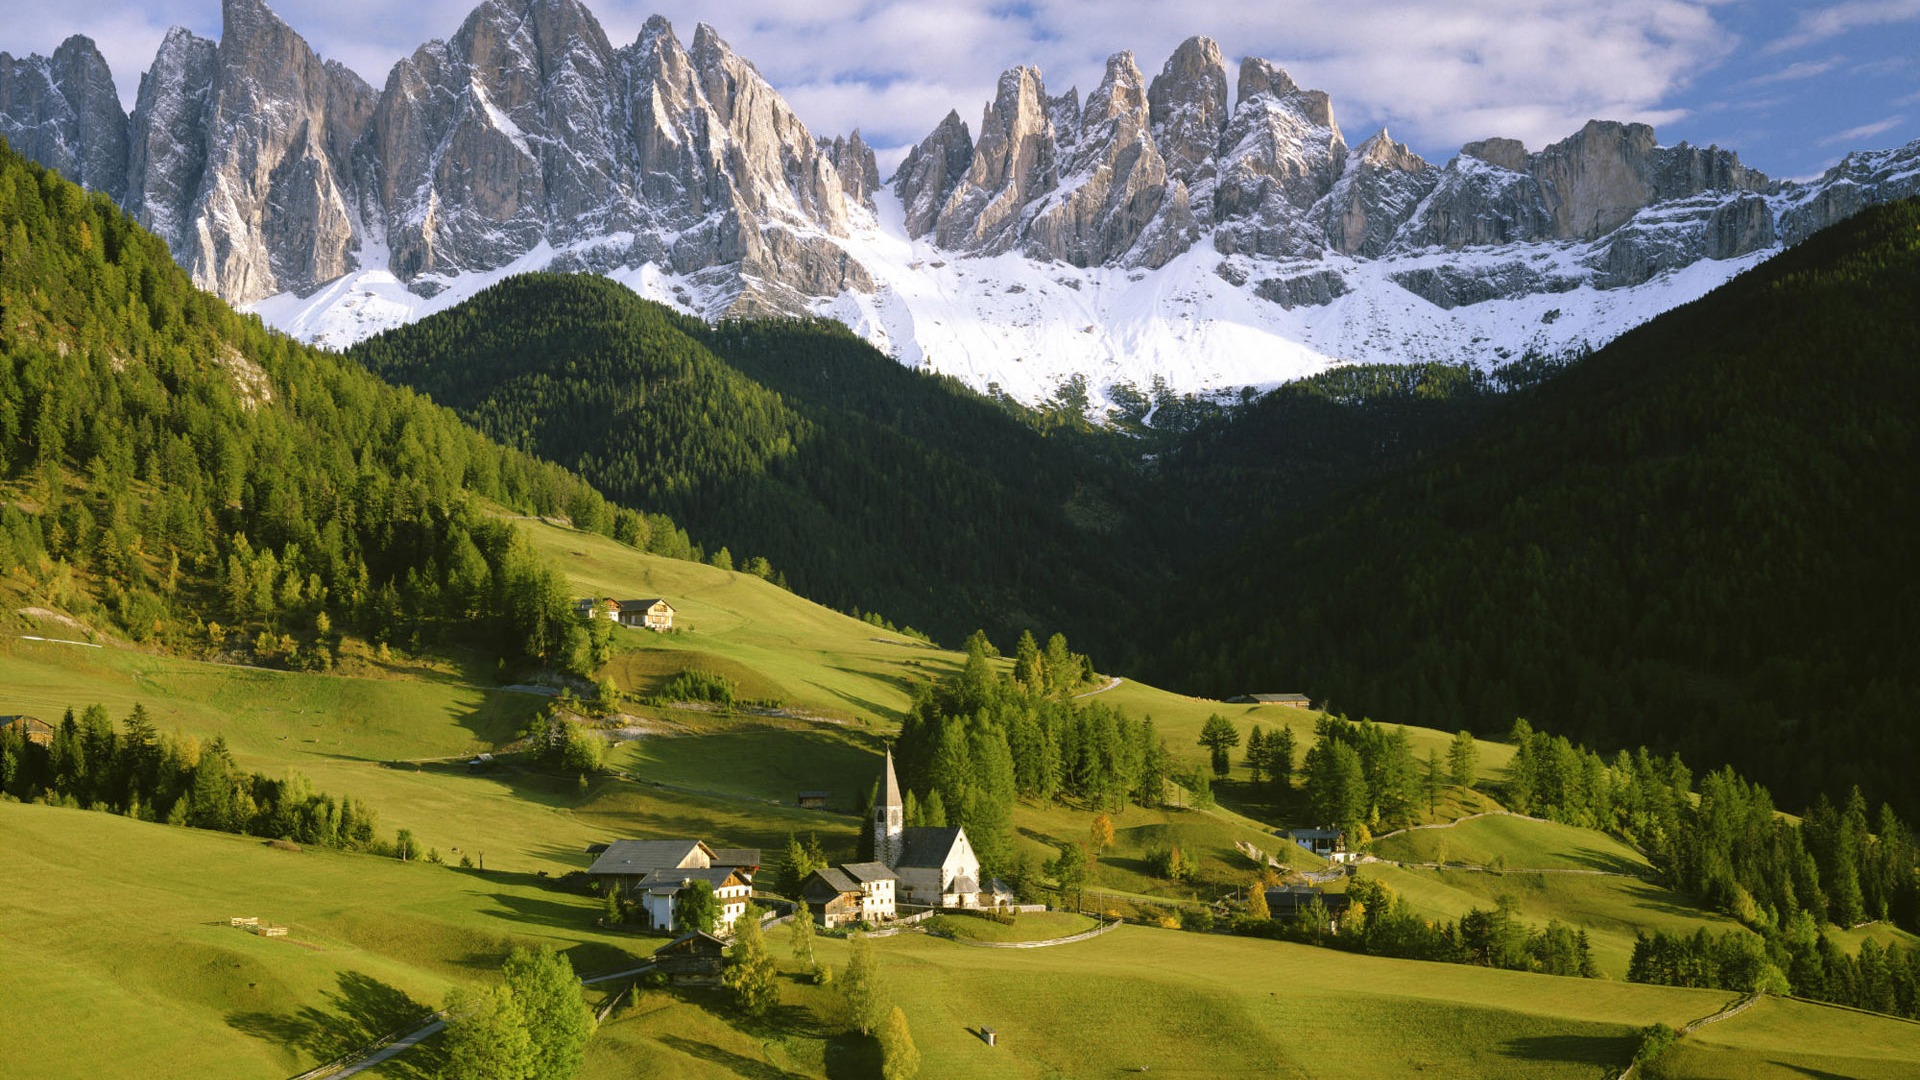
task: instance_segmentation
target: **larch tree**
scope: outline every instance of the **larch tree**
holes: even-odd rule
[[[530,1041],[531,1075],[548,1080],[565,1080],[576,1075],[583,1063],[586,1045],[596,1025],[593,1015],[583,999],[579,981],[568,958],[544,944],[532,949],[515,949],[504,964],[503,973],[524,1020]]]
[[[878,1033],[882,1056],[882,1077],[886,1080],[914,1080],[920,1069],[920,1054],[912,1038],[907,1020],[902,1009],[895,1005],[888,1013]]]
[[[1208,716],[1197,742],[1209,749],[1212,769],[1216,777],[1224,778],[1229,775],[1231,768],[1231,750],[1239,745],[1241,740],[1237,729],[1230,720],[1218,714]]]
[[[756,1017],[763,1016],[777,1003],[778,993],[776,965],[766,946],[760,923],[760,910],[751,903],[735,922],[735,938],[721,981],[734,993],[736,1003],[746,1015]]]

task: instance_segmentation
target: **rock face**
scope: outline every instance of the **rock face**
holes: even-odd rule
[[[128,125],[107,64],[90,39],[76,35],[63,42],[50,58],[34,55],[18,60],[0,51],[0,134],[19,152],[92,189],[104,192],[118,201],[124,199],[127,183]]]
[[[929,233],[938,222],[940,214],[956,188],[967,175],[972,163],[974,148],[970,133],[956,111],[951,111],[938,127],[908,153],[891,181],[892,188],[905,211],[905,225],[908,236],[916,239]]]
[[[189,240],[194,202],[203,179],[208,145],[206,123],[214,82],[218,45],[177,27],[167,33],[151,69],[142,77],[130,126],[129,181],[125,204],[141,224],[167,242],[177,261],[188,266],[193,258]]]
[[[23,152],[118,200],[167,242],[198,283],[239,304],[285,291],[303,292],[354,269],[359,252],[386,249],[391,271],[427,294],[462,272],[493,270],[548,246],[558,268],[604,269],[653,261],[684,275],[704,275],[714,310],[803,312],[811,299],[872,285],[864,270],[826,237],[845,236],[855,215],[869,212],[880,181],[872,150],[859,137],[818,142],[756,70],[704,24],[684,49],[663,19],[650,20],[634,44],[616,50],[578,0],[485,0],[449,40],[430,42],[396,65],[378,94],[348,69],[320,58],[259,0],[224,0],[220,42],[170,31],[141,83],[134,115],[122,114],[106,65],[87,38],[70,39],[50,58],[0,56],[0,132]]]
[[[705,24],[684,45],[664,18],[651,18],[631,44],[615,45],[580,0],[484,0],[446,40],[429,42],[393,67],[380,91],[314,52],[260,0],[224,0],[220,41],[168,32],[126,117],[101,54],[85,37],[69,38],[49,57],[0,55],[0,134],[21,151],[118,201],[163,239],[200,284],[237,303],[312,290],[356,270],[383,281],[390,315],[513,266],[650,274],[680,304],[707,316],[835,312],[876,335],[932,333],[947,315],[910,311],[917,289],[881,290],[901,269],[856,258],[881,185],[874,151],[860,136],[817,138],[755,69]],[[1872,203],[1920,193],[1920,145],[1850,157],[1812,184],[1773,183],[1719,147],[1661,146],[1648,126],[1597,120],[1539,152],[1497,136],[1467,144],[1443,166],[1426,162],[1383,130],[1350,148],[1328,97],[1259,57],[1242,60],[1234,88],[1220,46],[1200,36],[1184,41],[1147,80],[1131,53],[1115,53],[1095,91],[1049,94],[1037,68],[1005,71],[973,132],[955,110],[907,154],[889,181],[909,240],[952,256],[1016,256],[1040,268],[1030,281],[994,290],[979,316],[1033,326],[1054,316],[1042,297],[1054,283],[1078,292],[1098,268],[1183,275],[1152,304],[1191,303],[1217,286],[1243,293],[1262,314],[1346,303],[1366,288],[1440,311],[1571,290],[1631,288],[1704,259],[1733,260],[1793,242]],[[1104,356],[1154,337],[1130,327]],[[1392,334],[1349,321],[1364,342],[1390,343]],[[945,259],[913,259],[913,273],[933,273]]]
[[[304,290],[351,270],[356,243],[348,157],[372,113],[373,93],[364,81],[337,63],[324,62],[260,0],[224,0],[222,38],[217,49],[205,128],[208,135],[204,171],[192,208],[188,267],[198,284],[240,303],[288,290]]]

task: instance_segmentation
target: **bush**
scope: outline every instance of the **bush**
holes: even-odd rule
[[[1643,1030],[1641,1041],[1634,1058],[1635,1064],[1644,1066],[1653,1064],[1671,1047],[1678,1038],[1678,1034],[1674,1029],[1663,1023],[1657,1023]]]

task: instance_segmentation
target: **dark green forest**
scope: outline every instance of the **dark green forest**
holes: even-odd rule
[[[417,394],[391,387],[346,359],[298,344],[194,288],[163,245],[117,208],[0,146],[0,575],[28,599],[115,627],[136,641],[311,670],[333,667],[345,635],[408,648],[457,643],[515,664],[577,667],[581,634],[565,581],[487,503],[522,513],[562,514],[669,554],[686,551],[689,541],[667,518],[614,509],[588,483],[558,467],[498,445]]]
[[[795,591],[833,607],[879,611],[952,642],[979,626],[1008,641],[1024,628],[1100,626],[1143,580],[1165,580],[1152,543],[1139,543],[1130,469],[1100,454],[1101,440],[1064,431],[1043,435],[1037,422],[946,379],[908,371],[832,323],[769,320],[706,326],[602,278],[538,274],[508,280],[455,309],[373,338],[351,351],[369,369],[453,408],[490,436],[569,465],[617,501],[658,507],[691,524],[709,550],[725,546],[734,562],[764,557]]]
[[[1533,389],[1499,400],[1472,434],[1406,468],[1263,526],[1177,589],[1181,628],[1147,670],[1167,684],[1202,693],[1302,688],[1348,712],[1437,727],[1503,732],[1514,718],[1608,749],[1641,744],[1740,767],[1796,805],[1859,782],[1870,801],[1891,800],[1907,816],[1920,806],[1911,778],[1920,750],[1913,712],[1920,699],[1920,577],[1912,569],[1920,463],[1915,442],[1920,402],[1920,203],[1873,209],[1798,246],[1711,295],[1652,321]]]

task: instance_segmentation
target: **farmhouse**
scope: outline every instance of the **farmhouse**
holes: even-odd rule
[[[617,888],[641,904],[651,927],[670,930],[677,926],[676,915],[681,898],[698,880],[708,882],[720,904],[720,926],[727,929],[744,911],[751,895],[753,875],[758,871],[761,857],[758,849],[714,848],[699,840],[675,839],[667,840],[624,840],[608,845],[588,870],[589,876],[604,888]]]
[[[20,732],[26,741],[43,746],[50,746],[56,729],[52,724],[31,715],[0,716],[0,728],[11,728]]]
[[[664,633],[673,630],[675,610],[664,598],[621,600],[617,604],[617,620],[621,625]]]
[[[1271,704],[1306,709],[1311,707],[1311,702],[1307,695],[1295,693],[1267,693],[1242,695],[1227,699],[1227,703],[1240,704]]]
[[[696,931],[688,933],[657,949],[652,958],[657,970],[666,975],[673,985],[717,985],[725,965],[724,952],[726,946],[724,941],[710,934]]]
[[[620,602],[609,598],[598,598],[588,597],[576,601],[575,610],[583,619],[606,618],[618,622],[621,606]]]
[[[1343,831],[1324,828],[1295,828],[1284,834],[1301,848],[1337,863],[1353,862],[1358,856],[1347,849]]]
[[[889,750],[886,755],[881,796],[874,809],[874,849],[878,860],[898,876],[898,902],[925,906],[973,908],[1004,905],[1013,901],[1012,891],[995,881],[983,887],[979,860],[961,827],[904,827],[904,803]]]
[[[1331,918],[1336,918],[1348,909],[1349,898],[1343,893],[1328,894],[1315,887],[1303,885],[1269,887],[1265,892],[1271,918],[1296,918],[1306,912],[1317,898]]]
[[[797,804],[801,809],[820,810],[827,809],[831,793],[825,790],[804,790],[797,793]]]
[[[841,864],[815,871],[802,883],[801,894],[810,912],[828,929],[859,922],[878,923],[895,918],[897,875],[883,864],[876,862]]]

